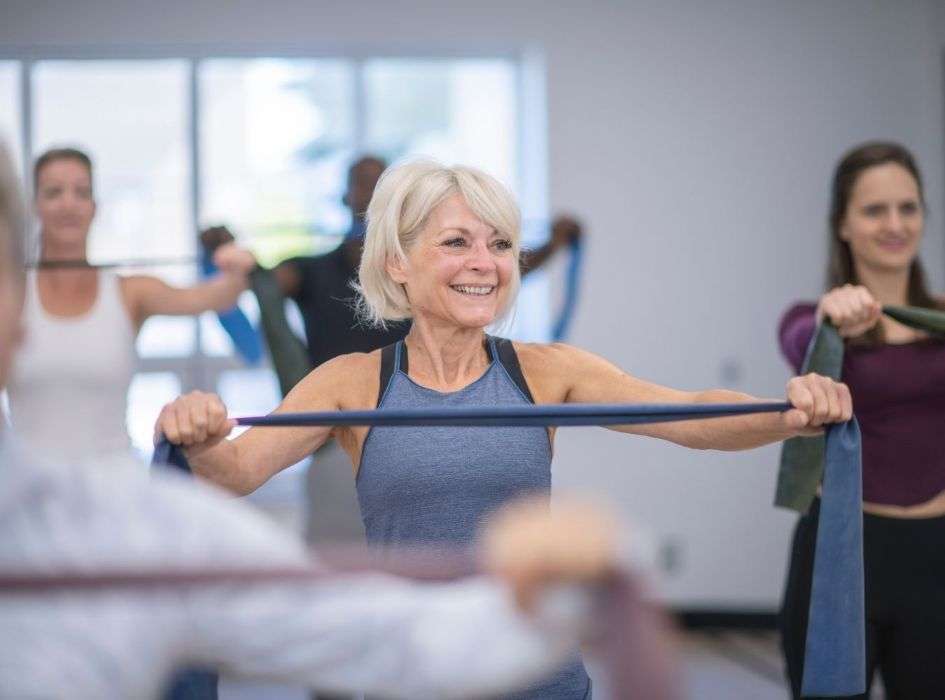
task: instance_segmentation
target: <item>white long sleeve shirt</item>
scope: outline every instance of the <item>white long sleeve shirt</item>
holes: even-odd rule
[[[22,594],[0,593],[0,698],[146,698],[158,695],[172,670],[185,663],[213,665],[230,674],[302,684],[328,690],[356,690],[388,696],[452,698],[491,694],[525,686],[553,670],[574,648],[578,637],[570,628],[518,614],[506,587],[483,578],[454,584],[417,584],[378,574],[319,582],[244,585],[230,584],[191,588]],[[34,459],[0,430],[0,573],[75,572],[182,567],[296,565],[307,561],[302,545],[259,515],[205,485],[169,475],[144,475],[141,468],[97,470],[45,463]]]

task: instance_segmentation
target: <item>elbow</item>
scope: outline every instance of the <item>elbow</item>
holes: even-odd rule
[[[256,491],[268,479],[256,470],[252,470],[244,469],[232,474],[226,487],[230,491],[238,496],[246,496]]]
[[[235,496],[240,497],[247,496],[254,492],[259,487],[248,480],[234,480],[222,486]]]
[[[715,442],[703,436],[698,436],[700,437],[691,438],[682,443],[683,446],[689,449],[699,450],[701,451],[726,449]]]

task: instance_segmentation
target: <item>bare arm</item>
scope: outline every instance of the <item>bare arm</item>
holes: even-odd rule
[[[255,490],[275,474],[311,454],[332,436],[333,427],[307,427],[251,428],[234,440],[225,440],[234,424],[227,419],[225,407],[216,395],[194,392],[164,406],[155,431],[163,432],[172,443],[185,445],[187,457],[195,473],[204,478],[238,494],[246,494]],[[273,413],[312,411],[332,411],[370,408],[371,387],[376,397],[379,358],[377,353],[359,354],[340,356],[322,365],[305,377],[286,397]]]
[[[615,426],[610,428],[621,432],[653,436],[688,447],[700,449],[738,450],[756,447],[800,434],[810,434],[826,423],[846,420],[852,413],[850,396],[845,386],[816,375],[792,379],[787,388],[788,399],[796,408],[783,413],[771,413],[656,424]],[[747,394],[721,389],[692,392],[681,391],[635,378],[598,355],[564,344],[522,346],[523,370],[535,378],[534,385],[543,389],[535,394],[540,402],[595,403],[744,403],[764,400]]]
[[[578,220],[569,216],[558,216],[552,223],[551,237],[549,241],[537,249],[524,251],[520,259],[520,272],[523,277],[545,265],[557,251],[569,245],[571,241],[580,238],[583,234],[582,226]]]
[[[232,308],[236,303],[240,293],[248,287],[248,274],[255,265],[255,258],[247,251],[231,244],[219,247],[213,259],[222,272],[209,280],[191,287],[179,288],[170,286],[162,280],[149,276],[132,276],[123,279],[123,292],[134,321],[138,327],[148,318],[155,315],[193,315],[208,311],[222,311]]]

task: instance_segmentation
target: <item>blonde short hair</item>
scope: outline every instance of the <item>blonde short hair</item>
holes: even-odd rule
[[[359,294],[359,313],[367,322],[384,327],[387,321],[403,320],[412,317],[411,307],[404,288],[390,277],[387,267],[388,260],[405,259],[405,251],[411,247],[434,209],[448,197],[459,193],[470,208],[482,221],[510,239],[515,262],[507,307],[501,310],[500,316],[505,316],[513,305],[520,285],[520,271],[519,267],[521,218],[518,207],[508,189],[493,177],[478,169],[464,166],[447,167],[432,161],[420,160],[405,163],[388,169],[379,180],[367,211],[367,230],[356,288]]]

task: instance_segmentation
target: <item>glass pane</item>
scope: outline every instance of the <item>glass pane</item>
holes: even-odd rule
[[[220,323],[217,314],[213,312],[205,312],[199,316],[201,335],[201,347],[204,354],[213,357],[226,357],[233,354],[234,348],[232,340]]]
[[[281,399],[281,395],[277,378],[272,370],[267,368],[253,368],[223,371],[218,379],[217,391],[221,399],[226,406],[229,416],[266,415],[277,407]],[[243,432],[248,428],[239,427],[234,429],[233,437]]]
[[[14,161],[17,172],[22,172],[22,140],[21,117],[22,111],[21,98],[20,63],[15,61],[0,61],[0,142],[6,147]]]
[[[213,312],[206,312],[200,316],[201,332],[201,347],[204,354],[210,356],[231,356],[234,351],[234,345],[232,340],[221,324],[218,315]],[[250,291],[246,291],[239,298],[238,305],[250,323],[255,328],[259,329],[259,308],[255,295]]]
[[[189,110],[188,66],[185,61],[158,60],[114,61],[39,61],[33,69],[34,152],[38,154],[51,146],[73,145],[87,151],[94,161],[97,214],[91,233],[88,257],[97,261],[181,256],[195,253],[195,240],[191,215],[188,114]],[[190,282],[195,275],[192,267],[162,269],[159,274],[178,283]]]
[[[184,357],[193,354],[195,343],[195,325],[193,317],[179,317],[155,316],[146,321],[138,336],[136,345],[139,356],[143,358]]]
[[[245,244],[253,248],[264,265],[270,265],[292,255],[328,249],[349,226],[348,214],[341,201],[354,138],[353,68],[347,62],[330,60],[251,59],[202,61],[199,68],[200,89],[201,223],[229,225]]]
[[[156,372],[152,373],[140,373],[135,376],[129,389],[127,421],[127,425],[134,447],[143,455],[150,455],[153,447],[154,425],[163,406],[181,394],[181,385],[178,376],[171,372]]]
[[[217,388],[219,394],[231,416],[269,414],[280,402],[280,392],[278,382],[273,371],[269,368],[249,369],[228,370],[221,372]]]
[[[516,78],[515,63],[505,60],[418,60],[385,59],[369,61],[365,64],[367,147],[392,161],[410,155],[425,155],[447,163],[461,163],[482,168],[516,190]]]

